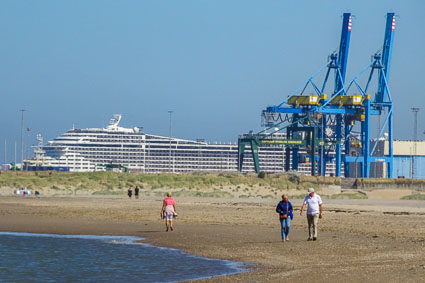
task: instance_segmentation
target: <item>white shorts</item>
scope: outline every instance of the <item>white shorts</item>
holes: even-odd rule
[[[165,216],[165,219],[168,221],[172,221],[173,219],[173,215],[171,214],[169,214]]]

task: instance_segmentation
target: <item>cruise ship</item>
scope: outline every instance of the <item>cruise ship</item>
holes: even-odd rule
[[[238,168],[238,145],[234,143],[216,144],[208,143],[203,140],[190,140],[147,134],[137,127],[131,128],[124,128],[119,125],[122,116],[116,113],[106,128],[71,129],[44,145],[42,138],[38,135],[39,145],[35,151],[34,158],[24,161],[24,170],[53,170],[77,172],[88,172],[109,170],[134,172],[155,173],[167,172],[176,173],[184,173],[197,171],[210,172],[236,172]],[[278,147],[259,147],[259,155],[262,171],[269,173],[284,173],[284,146]],[[251,154],[245,154],[242,173],[255,172]],[[310,174],[310,164],[300,164],[299,172],[303,174]],[[329,163],[327,172],[334,172],[334,163]]]

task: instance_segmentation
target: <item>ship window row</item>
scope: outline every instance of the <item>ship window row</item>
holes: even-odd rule
[[[225,157],[221,158],[216,157],[214,158],[205,158],[187,157],[161,156],[145,156],[144,158],[148,160],[158,160],[163,159],[170,160],[168,159],[177,160],[206,160],[204,161],[212,160],[210,161],[219,160],[226,160],[224,161],[230,160],[234,160],[237,158],[229,158]],[[282,160],[280,159],[275,159],[278,160]]]
[[[171,163],[169,162],[176,163],[186,163],[190,162],[197,163],[207,163],[216,164],[229,163],[236,162],[236,160],[228,159],[209,159],[209,160],[189,158],[185,159],[179,159],[159,158],[155,158],[143,159],[134,157],[124,158],[126,159],[113,157],[114,158],[97,157],[99,158],[94,158],[86,159],[92,162],[99,162],[103,161],[104,162],[112,160],[118,160],[124,162],[136,160],[142,163],[144,162],[147,163]],[[88,163],[74,162],[68,161],[67,164],[76,164],[89,165]],[[246,161],[245,164],[249,164],[253,162]],[[278,160],[277,164],[282,164],[282,162]],[[264,165],[268,164],[275,163],[273,162],[268,162]]]
[[[81,136],[81,132],[75,133],[69,133],[62,135],[63,136],[85,137],[89,137],[106,138],[121,138],[132,139],[143,138],[143,135],[134,133],[119,134],[109,133],[107,135],[100,133],[93,133],[83,132],[86,134],[82,135]]]
[[[161,160],[167,162],[193,162],[207,162],[205,163],[212,162],[229,162],[233,160],[231,159],[217,159],[219,158],[213,159],[205,159],[187,158],[164,158],[148,158],[150,159],[145,159],[147,163],[148,162],[157,160]],[[131,158],[134,159],[138,159],[136,158]],[[282,162],[278,162],[276,163],[280,163]]]
[[[86,151],[82,151],[81,154],[84,155],[117,155],[124,154],[129,155],[127,154],[141,155],[145,155],[145,153],[140,151],[139,152],[129,151],[121,150],[123,151],[90,151],[92,152]]]
[[[204,162],[204,163],[213,162],[226,163],[231,162],[235,159],[229,159],[225,158],[221,159],[217,158],[213,159],[208,159],[186,158],[176,158],[162,157],[164,158],[156,157],[151,158],[135,157],[127,157],[123,158],[111,156],[110,157],[100,156],[96,156],[94,157],[86,158],[91,161],[102,161],[114,159],[115,160],[137,160],[149,162],[157,161],[166,162]],[[276,160],[277,163],[281,163],[283,161],[279,160]],[[69,164],[73,164],[75,163],[70,161],[69,160]],[[76,162],[75,164],[81,164],[81,162]],[[270,160],[269,163],[271,162]]]
[[[142,148],[138,149],[130,149],[123,147],[125,148],[110,148],[112,149],[104,148],[83,148],[81,152],[89,152],[87,151],[94,152],[98,151],[101,152],[120,152],[124,151],[139,152],[143,152],[143,150]]]
[[[141,148],[139,144],[136,145],[128,144],[86,144],[72,144],[74,145],[70,145],[70,150],[90,149],[94,149],[99,148],[100,151],[100,148],[112,148],[107,150],[111,150],[114,148],[120,148],[124,149],[128,148],[135,149]]]
[[[220,166],[224,166],[237,165],[237,163],[226,162],[218,163],[220,162],[214,163],[210,162],[210,163],[188,162],[182,163],[184,162],[177,163],[169,163],[157,161],[158,162],[148,162],[144,163],[147,168],[148,168],[155,165],[168,166],[171,164],[174,164],[175,167],[184,166],[189,166],[187,165],[196,166],[213,166],[211,165]],[[283,166],[281,165],[276,165],[281,167]]]
[[[212,151],[188,150],[176,150],[164,149],[166,150],[150,149],[149,148],[145,151],[148,153],[165,152],[166,152],[178,155],[225,155],[237,155],[237,151]]]
[[[168,172],[175,172],[178,170],[186,169],[195,170],[201,169],[208,170],[215,170],[220,169],[218,170],[234,168],[235,172],[237,168],[237,166],[236,165],[230,166],[204,166],[204,167],[197,165],[192,165],[176,167],[159,165],[153,165],[144,169],[149,172],[156,169],[156,170],[160,169],[165,171]],[[283,171],[283,168],[278,168],[278,171]],[[245,168],[243,169],[247,169],[249,168]]]
[[[98,142],[117,143],[143,143],[143,140],[141,139],[136,140],[120,139],[114,139],[108,138],[110,139],[84,139],[84,141],[94,142],[94,143]]]
[[[176,146],[175,144],[167,145],[168,144],[162,145],[150,144],[146,144],[147,149],[148,148],[160,148],[164,149],[181,150],[193,149],[198,150],[211,150],[226,151],[233,150],[237,151],[237,147],[223,147],[211,146],[201,145],[197,146],[191,145],[183,145],[179,144]]]
[[[170,153],[174,155],[181,155],[185,156],[196,155],[202,155],[206,156],[211,155],[215,155],[226,156],[237,155],[237,151],[230,152],[228,151],[181,151],[177,151],[166,149],[168,150],[146,150],[147,154],[164,153]]]

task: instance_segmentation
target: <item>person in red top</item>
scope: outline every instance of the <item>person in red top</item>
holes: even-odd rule
[[[173,218],[177,216],[176,210],[175,203],[174,199],[171,196],[171,192],[167,193],[167,197],[163,200],[163,205],[161,211],[161,217],[166,219],[165,220],[166,227],[166,231],[167,233],[170,228],[172,232],[173,230]]]

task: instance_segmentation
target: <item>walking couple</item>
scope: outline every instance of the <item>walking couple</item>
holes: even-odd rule
[[[304,200],[301,208],[300,215],[302,216],[305,208],[307,207],[307,220],[308,224],[309,236],[308,241],[317,241],[317,235],[318,219],[322,219],[322,201],[320,196],[316,194],[313,188],[308,188],[308,194]],[[282,241],[284,242],[289,240],[290,223],[293,218],[293,208],[291,203],[290,203],[287,195],[282,195],[282,201],[279,202],[276,208],[276,212],[279,213],[279,218],[281,225],[281,231]]]

